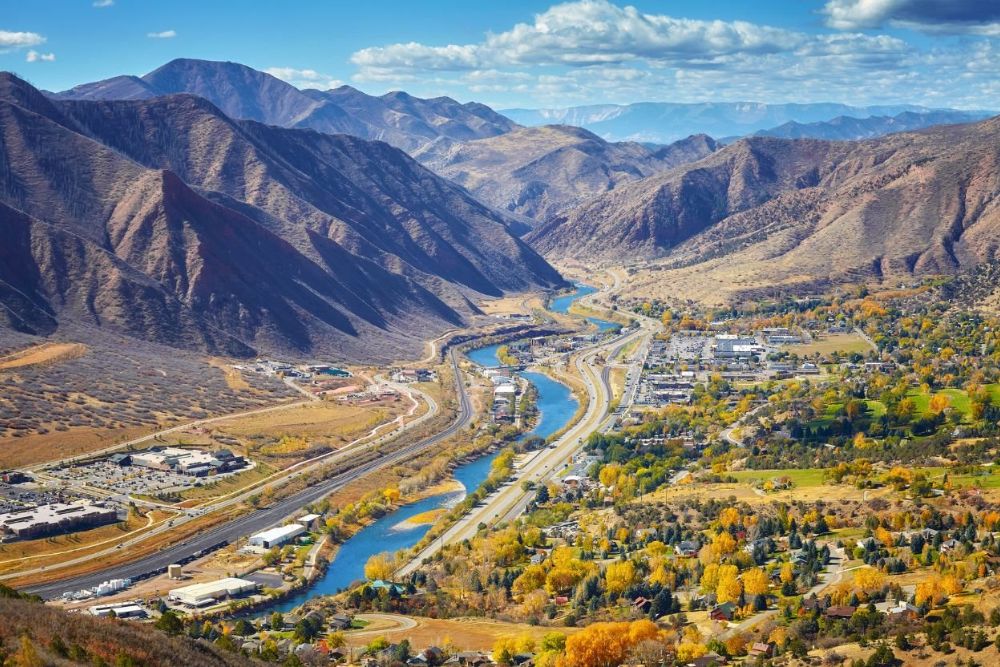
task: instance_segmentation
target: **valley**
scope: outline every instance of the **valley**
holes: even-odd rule
[[[345,665],[364,667],[978,666],[1000,662],[1000,122],[991,64],[1000,45],[1000,13],[974,3],[836,1],[671,7],[584,0],[541,6],[325,5],[288,13],[262,5],[230,17],[215,3],[164,10],[104,0],[47,13],[20,4],[9,13],[29,25],[60,26],[41,35],[1,19],[0,78],[0,666]],[[70,51],[69,19],[106,46]]]

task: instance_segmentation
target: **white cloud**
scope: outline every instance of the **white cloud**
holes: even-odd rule
[[[827,25],[836,29],[849,30],[882,28],[887,25],[910,28],[930,33],[947,34],[957,34],[961,33],[1000,36],[1000,3],[995,0],[827,0],[822,11],[826,16]]]
[[[298,88],[316,88],[325,90],[337,87],[344,83],[340,80],[312,69],[299,69],[287,67],[270,67],[263,71]]]
[[[17,32],[0,30],[0,53],[5,53],[16,50],[40,45],[46,41],[45,37],[37,33],[31,32]]]
[[[157,39],[168,39],[176,37],[177,35],[176,31],[171,29],[172,30],[168,30],[157,32],[153,32],[147,33],[147,37]]]
[[[676,18],[664,15],[643,13],[631,6],[619,7],[605,0],[580,0],[553,6],[536,16],[533,23],[521,23],[504,32],[489,35],[479,44],[431,46],[414,42],[362,49],[352,55],[352,61],[363,69],[375,72],[410,70],[472,70],[501,65],[562,64],[579,66],[619,63],[639,59],[668,63],[705,63],[735,53],[768,53],[791,50],[808,39],[805,35],[783,29],[740,21],[708,21]]]
[[[26,61],[30,63],[40,61],[51,62],[56,60],[56,57],[54,53],[40,53],[33,49],[27,52],[26,57]]]
[[[114,0],[94,0],[93,6],[97,8],[106,8],[114,5]]]

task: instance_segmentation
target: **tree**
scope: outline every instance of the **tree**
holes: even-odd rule
[[[765,572],[760,567],[754,567],[746,571],[743,575],[743,587],[745,592],[748,596],[752,596],[766,594],[769,588],[769,581]]]
[[[332,631],[327,634],[326,640],[327,646],[331,649],[341,648],[346,646],[346,638],[343,631]]]
[[[174,611],[168,611],[162,614],[155,624],[156,628],[170,635],[179,635],[183,630],[183,623]]]
[[[20,644],[18,649],[14,654],[11,661],[4,663],[12,665],[12,667],[44,667],[45,663],[38,654],[36,649],[27,634],[23,634],[20,639]]]
[[[717,600],[719,604],[727,602],[736,602],[739,598],[743,591],[742,585],[738,578],[738,570],[735,565],[725,564],[719,567],[718,585],[716,590]]]
[[[233,630],[234,633],[239,636],[247,636],[252,635],[256,631],[252,624],[245,619],[239,619],[236,623]]]
[[[595,623],[587,627],[580,632],[567,638],[566,643],[565,659],[560,663],[569,667],[603,667],[625,663],[631,649],[645,641],[662,639],[660,629],[653,623],[646,619],[633,622],[611,622]]]
[[[946,394],[939,393],[931,397],[928,407],[930,412],[934,415],[937,415],[941,413],[950,406],[951,402],[949,396]]]
[[[284,620],[282,614],[276,611],[271,614],[269,624],[271,629],[275,631],[281,631],[284,627]]]
[[[609,564],[605,572],[605,583],[608,593],[614,595],[619,595],[623,592],[636,581],[636,572],[634,564],[630,561],[617,561]]]
[[[374,554],[369,558],[364,567],[364,573],[366,578],[372,581],[379,580],[390,580],[392,577],[397,567],[394,557],[386,552]]]

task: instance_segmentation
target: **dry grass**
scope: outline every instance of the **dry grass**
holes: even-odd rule
[[[208,358],[209,365],[218,368],[224,375],[227,386],[234,391],[240,392],[245,391],[251,391],[251,387],[244,377],[241,372],[235,369],[223,360],[216,358]]]
[[[483,312],[489,315],[524,314],[530,314],[533,310],[542,308],[542,302],[541,297],[536,296],[525,298],[524,294],[496,299],[490,299],[481,301],[477,305]]]
[[[391,642],[397,642],[406,637],[413,646],[442,645],[449,642],[463,650],[490,650],[497,639],[504,637],[528,635],[539,641],[545,634],[555,631],[570,634],[578,632],[579,628],[547,627],[477,618],[435,619],[419,617],[412,617],[417,624],[414,628],[392,630],[397,624],[376,618],[365,630],[365,634],[358,636],[347,633],[348,644],[352,646],[361,646],[370,643],[378,634],[381,629],[385,629],[384,635]]]
[[[365,405],[346,405],[329,401],[321,401],[286,410],[235,418],[219,424],[219,430],[237,437],[280,437],[285,435],[309,440],[324,439],[336,445],[350,442],[379,424],[395,418],[409,407],[409,402],[401,399]]]
[[[77,343],[43,343],[0,358],[0,370],[5,370],[52,363],[67,359],[75,358],[85,355],[88,349],[85,345]]]
[[[872,346],[861,336],[854,332],[848,333],[830,334],[814,340],[809,343],[781,346],[783,350],[803,356],[817,354],[826,355],[836,352],[846,353],[850,354],[856,352],[864,354],[872,350]]]
[[[788,503],[799,501],[810,502],[820,500],[831,502],[843,500],[861,501],[890,494],[892,490],[888,488],[871,489],[866,492],[849,485],[830,485],[824,484],[808,487],[794,487],[790,489],[769,493],[758,492],[747,483],[711,483],[693,482],[662,489],[641,497],[638,502],[655,502],[689,500],[702,500],[735,497],[737,502],[745,502],[752,505],[761,504],[770,504],[776,501]]]
[[[0,468],[15,468],[29,466],[58,459],[70,458],[98,450],[139,437],[155,429],[146,427],[115,429],[76,428],[65,432],[55,432],[27,435],[16,440],[0,440]]]

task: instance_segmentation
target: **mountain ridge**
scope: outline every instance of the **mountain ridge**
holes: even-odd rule
[[[512,223],[385,143],[231,119],[206,99],[186,94],[131,101],[53,101],[6,72],[0,75],[0,202],[9,210],[6,233],[21,240],[9,250],[16,275],[6,275],[5,305],[23,315],[3,314],[5,325],[47,335],[63,324],[84,323],[159,342],[241,356],[263,349],[291,354],[333,353],[355,360],[419,352],[423,339],[476,313],[469,296],[564,285],[558,273],[509,231]]]

